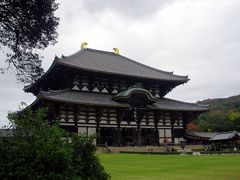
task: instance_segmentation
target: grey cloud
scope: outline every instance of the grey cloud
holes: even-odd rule
[[[88,11],[92,13],[97,13],[107,11],[111,11],[115,13],[118,13],[122,15],[135,18],[139,18],[148,16],[153,14],[158,11],[158,9],[163,7],[171,3],[174,0],[150,0],[152,1],[146,0],[123,0],[119,1],[111,0],[106,0],[102,1],[98,0],[85,0],[83,4],[83,7]]]
[[[23,84],[18,83],[17,84],[15,75],[13,71],[9,70],[4,74],[0,74],[0,128],[5,125],[8,125],[9,121],[8,122],[7,116],[10,111],[16,111],[21,102],[23,101],[29,104],[33,101],[34,97],[32,95],[24,93],[22,89],[23,89]],[[0,63],[0,67],[6,67],[6,63],[4,61],[5,57],[6,58],[4,54],[0,54],[0,59],[1,59]]]
[[[14,111],[18,110],[18,107],[22,101],[27,102],[25,103],[31,104],[35,98],[30,94],[27,94],[22,91],[23,85],[19,84],[16,83],[15,76],[13,75],[6,74],[2,75],[1,73],[0,78],[0,95],[1,93],[0,100],[0,128],[5,125],[8,124],[7,115],[10,111]]]
[[[79,50],[82,41],[88,41],[88,48],[103,49],[101,50],[111,51],[113,47],[118,47],[121,54],[145,64],[160,69],[168,71],[174,71],[175,74],[184,75],[189,75],[191,80],[186,84],[178,87],[169,93],[168,97],[175,99],[192,102],[203,99],[236,95],[240,93],[240,56],[239,52],[240,42],[240,22],[238,18],[240,15],[240,1],[232,0],[225,1],[223,0],[198,0],[194,1],[186,0],[141,0],[137,1],[129,0],[104,1],[96,0],[82,0],[84,1],[73,0],[71,2],[61,0],[59,9],[56,14],[61,18],[59,30],[59,43],[52,47],[49,47],[42,52],[44,57],[43,66],[46,71],[53,60],[55,53],[60,57],[62,53],[65,55],[69,55]],[[24,93],[21,85],[16,85],[14,74],[10,76],[0,75],[0,126],[7,123],[6,117],[8,110],[16,110],[20,102],[24,101],[30,104],[35,98],[33,95]],[[144,18],[148,19],[145,21],[140,21]]]

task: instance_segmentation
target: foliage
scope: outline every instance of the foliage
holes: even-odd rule
[[[85,135],[81,135],[71,134],[66,132],[56,124],[49,127],[45,120],[45,112],[42,108],[33,113],[30,109],[26,109],[18,113],[9,114],[9,120],[13,123],[14,133],[14,137],[10,138],[0,139],[0,179],[76,179],[107,179],[109,178],[108,174],[104,170],[104,169],[95,153],[96,148],[93,144],[93,137],[88,137]]]
[[[236,130],[240,131],[240,111],[236,112],[230,112],[228,115],[228,119],[233,123],[236,128]]]
[[[213,113],[207,113],[201,114],[198,118],[198,124],[201,129],[201,130],[206,131],[215,131],[219,132],[230,131],[234,130],[235,127],[234,126],[232,122],[228,120],[228,117],[226,113],[220,112],[215,112]]]
[[[240,120],[240,112],[230,112],[228,115],[229,120],[233,121],[237,121]]]
[[[240,96],[232,96],[232,97],[220,99],[210,99],[199,102],[197,103],[204,104],[209,104],[210,106],[210,111],[206,113],[201,114],[194,122],[198,125],[201,131],[220,131],[218,132],[225,131],[233,131],[235,130],[240,131]]]
[[[189,130],[196,131],[200,131],[199,125],[193,121],[191,121],[191,122],[187,124],[187,129]]]
[[[231,110],[236,111],[240,110],[240,95],[236,96],[232,96],[227,98],[215,99],[209,99],[197,102],[200,104],[206,104],[210,105],[210,109],[213,110]]]
[[[7,69],[13,66],[16,70],[17,79],[22,82],[28,83],[32,82],[38,78],[43,74],[43,70],[41,67],[41,57],[36,51],[36,49],[44,49],[50,44],[56,43],[57,34],[56,30],[59,23],[59,18],[54,16],[54,11],[58,8],[58,4],[53,0],[2,0],[0,3],[0,44],[7,48],[7,57],[6,61],[9,65]],[[6,69],[2,69],[3,73]]]
[[[73,161],[75,165],[76,163],[76,174],[84,179],[97,179],[101,180],[108,179],[109,175],[105,172],[103,166],[100,165],[100,161],[99,159],[94,152],[96,151],[96,147],[93,143],[94,138],[93,136],[89,138],[86,136],[79,136],[75,134],[73,134],[71,138],[73,146]]]

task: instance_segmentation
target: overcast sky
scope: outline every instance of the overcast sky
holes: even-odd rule
[[[50,46],[41,53],[44,57],[43,64],[45,71],[50,67],[55,55],[68,55],[72,54],[79,50],[82,42],[86,40],[89,48],[111,51],[113,47],[119,48],[121,54],[142,63],[162,70],[171,71],[179,75],[189,75],[190,81],[186,84],[175,88],[167,97],[190,102],[195,102],[199,100],[210,98],[220,98],[240,94],[240,4],[240,0],[134,0],[106,0],[102,1],[98,0],[73,0],[65,1],[61,0],[56,14],[60,19],[58,43],[54,46]],[[13,73],[9,72],[4,75],[0,75],[0,127],[8,124],[6,116],[8,111],[13,111],[18,109],[18,105],[23,101],[29,104],[35,100],[34,96],[23,92],[23,84],[18,84]],[[4,66],[4,59],[2,54],[0,66]]]

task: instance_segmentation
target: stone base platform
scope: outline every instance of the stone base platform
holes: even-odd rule
[[[97,147],[97,153],[122,153],[120,152],[129,153],[157,153],[174,152],[182,152],[183,150],[181,146],[151,146],[131,147],[133,146],[117,147],[109,146],[107,147]],[[189,152],[198,151],[202,151],[204,148],[204,146],[200,145],[188,145],[184,148],[185,150],[183,151]]]

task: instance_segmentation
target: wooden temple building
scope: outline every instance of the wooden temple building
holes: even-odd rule
[[[236,131],[222,132],[200,132],[187,130],[184,135],[184,139],[190,144],[206,144],[206,145],[214,143],[225,144],[225,145],[230,144],[240,144],[240,133]]]
[[[168,143],[177,144],[185,131],[186,124],[201,113],[208,110],[206,107],[196,104],[183,102],[165,98],[165,95],[177,86],[188,82],[188,77],[176,75],[171,72],[167,72],[144,65],[119,54],[118,49],[113,52],[102,51],[83,47],[81,50],[70,56],[55,57],[51,66],[45,74],[33,84],[29,85],[24,88],[25,92],[33,93],[37,98],[30,107],[46,107],[48,110],[48,120],[50,124],[55,121],[59,121],[61,127],[69,131],[81,133],[96,134],[96,142],[97,146],[109,145],[110,146],[132,146],[159,145],[162,143]]]

